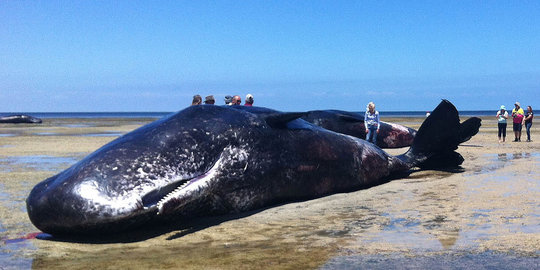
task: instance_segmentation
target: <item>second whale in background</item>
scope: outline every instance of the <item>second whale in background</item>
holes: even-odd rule
[[[364,123],[364,117],[359,113],[337,110],[312,110],[314,111],[309,111],[301,118],[306,121],[329,130],[340,133],[345,134],[362,139],[366,139],[366,135]],[[397,148],[406,147],[411,145],[417,132],[417,131],[411,128],[393,123],[389,123],[381,121],[378,135],[376,145],[382,148]]]
[[[301,119],[326,129],[336,132],[348,135],[362,139],[366,138],[364,122],[364,117],[360,113],[338,110],[315,110],[307,112]],[[378,135],[376,145],[382,148],[399,148],[411,146],[417,131],[414,129],[398,124],[381,121]],[[482,120],[477,117],[471,117],[460,124],[459,131],[461,144],[467,141],[478,132],[477,127]]]

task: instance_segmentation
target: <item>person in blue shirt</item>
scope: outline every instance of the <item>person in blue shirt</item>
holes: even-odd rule
[[[367,105],[367,109],[365,115],[364,122],[366,130],[366,140],[369,142],[373,142],[371,143],[376,144],[377,135],[379,132],[380,123],[379,116],[379,112],[375,110],[375,105],[372,101]]]

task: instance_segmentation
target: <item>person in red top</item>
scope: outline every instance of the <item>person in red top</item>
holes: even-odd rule
[[[515,107],[512,111],[513,123],[513,129],[515,134],[515,138],[514,142],[520,142],[521,136],[522,127],[524,116],[524,112],[522,108],[520,107],[520,103],[516,101],[514,105],[515,105]]]
[[[253,95],[249,94],[247,94],[246,97],[244,106],[253,106],[254,100]]]

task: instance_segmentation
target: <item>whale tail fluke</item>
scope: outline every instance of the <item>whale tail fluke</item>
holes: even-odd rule
[[[472,117],[462,122],[460,128],[460,142],[462,143],[467,141],[471,139],[472,137],[473,136],[477,134],[481,125],[481,119],[477,117]]]
[[[443,100],[422,124],[416,135],[411,147],[405,154],[398,156],[398,158],[404,161],[412,167],[417,166],[423,168],[446,167],[452,167],[459,166],[463,161],[461,155],[455,151],[460,143],[468,140],[477,133],[481,124],[481,119],[474,117],[469,119],[462,124],[460,123],[458,110],[447,100]]]

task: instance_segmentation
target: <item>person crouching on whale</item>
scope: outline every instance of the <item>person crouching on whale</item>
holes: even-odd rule
[[[379,112],[375,110],[375,105],[372,101],[367,105],[367,109],[365,115],[364,122],[366,130],[366,140],[373,143],[374,144],[376,144],[377,134],[379,133],[380,121],[379,116]]]
[[[234,96],[233,96],[232,100],[231,105],[241,105],[241,97],[237,95],[236,95]]]
[[[214,105],[215,103],[215,99],[213,95],[208,95],[210,96],[206,96],[205,99],[204,103],[207,104]]]
[[[249,94],[247,94],[246,97],[244,106],[253,106],[254,100],[254,99],[253,95]]]
[[[199,95],[194,95],[193,98],[191,106],[198,105],[200,105],[202,102],[202,97]]]

